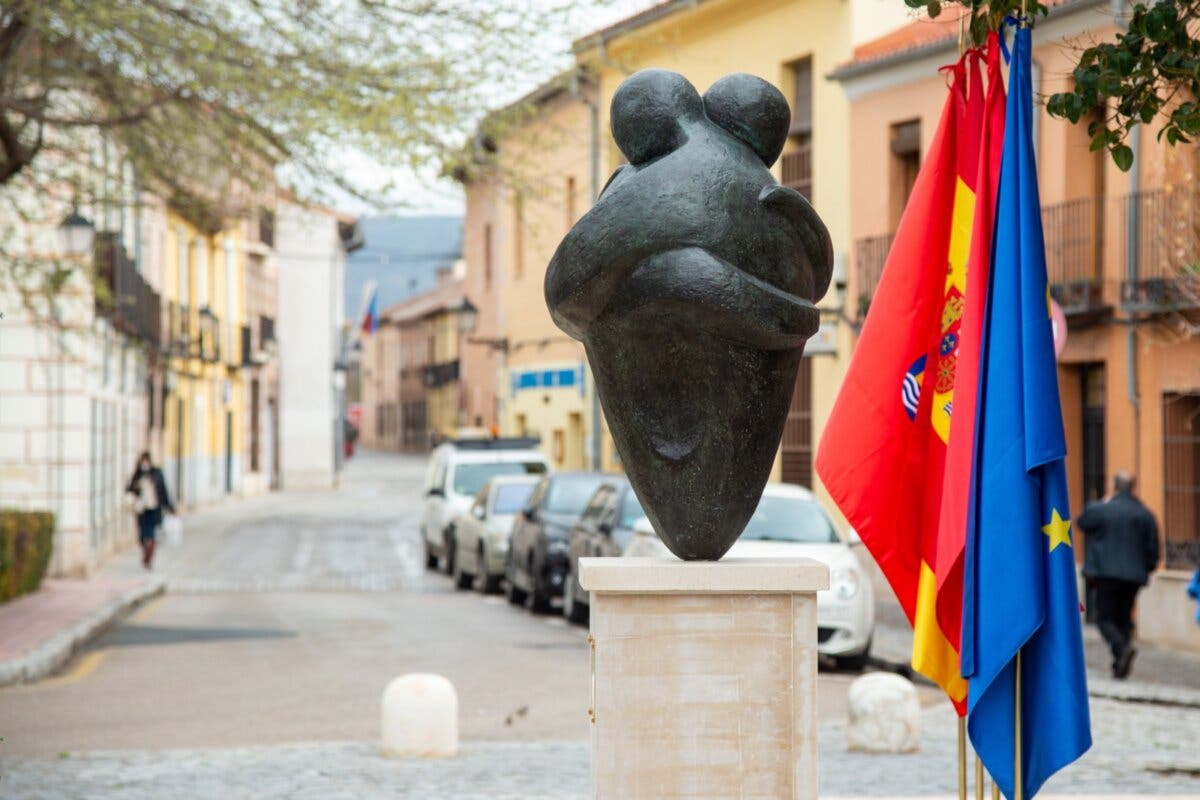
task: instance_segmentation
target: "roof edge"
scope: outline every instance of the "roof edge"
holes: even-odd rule
[[[838,67],[825,76],[829,80],[842,82],[883,70],[917,61],[943,51],[953,52],[957,45],[957,34],[952,32],[946,36],[927,43],[857,62],[853,61]],[[1102,6],[1110,6],[1110,0],[1066,0],[1062,4],[1051,7],[1047,14],[1039,21],[1048,21],[1080,11]]]

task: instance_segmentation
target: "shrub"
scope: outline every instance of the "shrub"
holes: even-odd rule
[[[0,603],[23,594],[35,591],[39,586],[45,574],[51,555],[55,525],[53,513],[41,511],[20,511],[0,508]]]

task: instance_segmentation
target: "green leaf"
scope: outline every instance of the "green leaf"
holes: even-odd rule
[[[1126,172],[1131,168],[1134,158],[1132,149],[1128,146],[1123,144],[1119,144],[1112,147],[1110,151],[1112,159],[1116,165],[1121,171]]]

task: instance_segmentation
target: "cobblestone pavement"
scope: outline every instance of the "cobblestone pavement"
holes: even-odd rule
[[[586,742],[466,742],[458,758],[426,761],[384,760],[373,743],[296,744],[246,748],[92,752],[59,759],[0,761],[0,796],[17,800],[142,800],[207,798],[308,800],[408,798],[415,800],[575,800],[587,797],[589,778]],[[1096,745],[1082,760],[1048,782],[1043,795],[1097,796],[1200,797],[1200,753],[1195,752],[1195,736],[1200,727],[1200,710],[1160,709],[1100,700],[1093,702]],[[822,797],[952,796],[956,788],[954,715],[948,706],[942,704],[924,709],[922,751],[913,755],[877,756],[845,752],[843,723],[827,723],[821,728],[820,787]]]

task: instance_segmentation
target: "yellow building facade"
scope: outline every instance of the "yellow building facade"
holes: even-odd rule
[[[193,506],[215,501],[240,490],[245,426],[245,389],[242,376],[241,327],[244,323],[244,257],[239,226],[231,225],[215,233],[203,231],[178,214],[168,213],[162,285],[166,324],[164,337],[167,343],[161,391],[156,397],[160,404],[162,462],[165,476],[178,504]]]
[[[851,245],[850,220],[850,107],[840,86],[824,77],[852,57],[854,46],[907,22],[907,14],[902,3],[883,3],[872,0],[819,0],[801,3],[787,0],[715,0],[684,2],[665,3],[578,41],[575,48],[578,61],[597,75],[601,170],[606,177],[625,160],[609,134],[609,111],[613,94],[627,76],[643,68],[665,68],[685,75],[701,93],[724,75],[737,72],[751,73],[772,82],[788,100],[794,114],[787,146],[773,170],[777,179],[806,195],[829,229],[836,256],[834,285],[821,305],[827,312],[821,332],[806,350],[772,479],[802,484],[823,491],[811,466],[818,440],[842,381],[852,346],[852,331],[842,311],[845,267]]]

